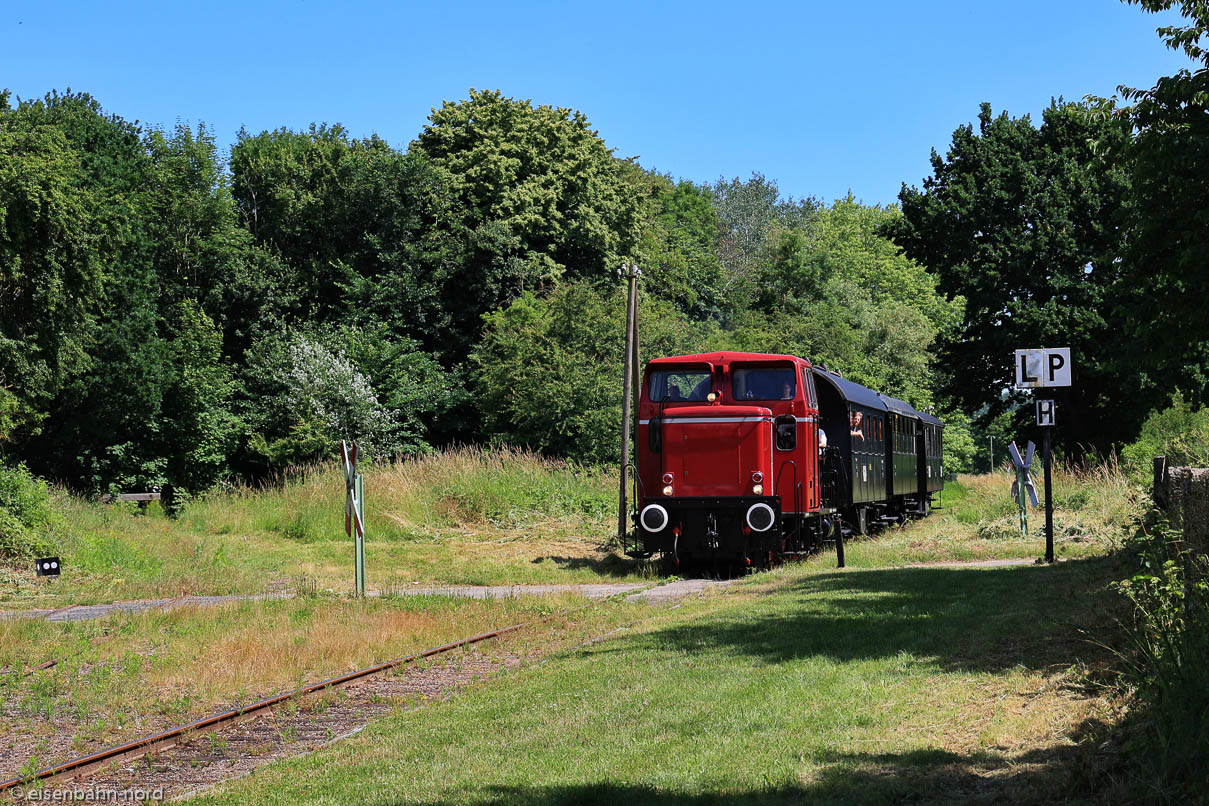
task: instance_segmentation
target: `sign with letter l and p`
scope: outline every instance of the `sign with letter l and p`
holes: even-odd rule
[[[1070,348],[1040,348],[1019,350],[1015,350],[1015,385],[1017,389],[1071,386],[1071,361]]]

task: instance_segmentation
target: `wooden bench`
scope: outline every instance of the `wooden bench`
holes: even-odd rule
[[[138,503],[140,508],[146,508],[149,502],[154,500],[157,501],[161,499],[161,493],[157,489],[151,492],[128,493],[112,496],[107,494],[100,496],[99,500],[104,503],[133,501]]]

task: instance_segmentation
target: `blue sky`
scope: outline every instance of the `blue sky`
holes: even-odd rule
[[[1114,0],[1013,0],[1009,2],[696,2],[579,4],[483,2],[437,4],[341,2],[57,2],[53,0],[9,0],[0,6],[0,84],[24,99],[67,88],[91,93],[110,111],[153,126],[206,122],[227,147],[241,126],[253,132],[280,127],[303,128],[312,122],[343,123],[356,137],[376,132],[401,149],[418,133],[433,106],[466,97],[468,88],[499,89],[514,97],[581,109],[620,156],[638,156],[644,166],[700,182],[761,171],[791,196],[841,197],[850,190],[866,203],[894,202],[902,181],[917,186],[928,172],[930,148],[945,149],[954,128],[975,118],[980,102],[1035,118],[1054,96],[1111,95],[1119,83],[1147,87],[1188,62],[1164,48],[1153,29],[1179,17],[1150,15]]]

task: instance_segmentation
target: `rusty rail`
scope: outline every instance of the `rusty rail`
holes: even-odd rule
[[[109,748],[39,770],[27,776],[14,778],[0,782],[0,793],[35,781],[64,776],[69,780],[91,769],[107,763],[136,759],[175,746],[186,736],[213,731],[229,725],[257,717],[262,713],[291,699],[342,685],[430,657],[506,634],[545,620],[541,619],[510,626],[480,634],[411,655],[384,662],[285,693],[264,699],[246,706],[201,719],[182,726]]]

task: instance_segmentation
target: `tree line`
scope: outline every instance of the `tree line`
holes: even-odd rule
[[[1068,450],[1108,450],[1133,438],[1147,413],[1179,391],[1201,403],[1206,387],[1204,272],[1209,163],[1204,157],[1205,69],[1124,94],[1128,108],[1110,101],[1054,102],[1037,123],[983,106],[975,124],[959,127],[920,188],[904,185],[898,206],[870,206],[855,200],[788,199],[762,174],[704,184],[675,179],[615,154],[582,113],[481,91],[440,106],[405,149],[331,125],[240,134],[226,156],[207,127],[144,128],[111,112],[86,93],[66,92],[20,102],[0,93],[0,451],[34,471],[84,493],[169,485],[179,500],[231,479],[261,480],[288,467],[331,456],[338,439],[355,436],[378,459],[403,456],[458,442],[507,442],[586,462],[616,462],[625,305],[615,271],[624,259],[644,267],[640,316],[644,356],[730,348],[802,355],[945,418],[951,469],[968,469],[983,434],[1009,435],[1027,416],[1010,386],[1010,351],[1022,346],[1071,346],[1080,363],[1059,431]],[[1182,6],[1190,25],[1163,33],[1169,44],[1208,64],[1197,43],[1209,20],[1191,1]]]

